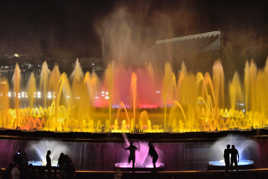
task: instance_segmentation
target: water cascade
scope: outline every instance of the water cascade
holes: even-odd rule
[[[238,73],[234,73],[233,77],[228,83],[224,77],[224,70],[219,60],[212,67],[212,74],[199,72],[195,74],[187,70],[184,63],[176,74],[168,62],[162,70],[148,62],[143,66],[127,66],[114,62],[108,65],[103,76],[99,76],[93,72],[83,72],[78,59],[70,76],[65,73],[61,73],[57,64],[51,71],[46,62],[43,63],[40,74],[32,72],[27,79],[21,74],[19,64],[15,65],[12,81],[9,81],[2,76],[0,80],[0,125],[2,129],[50,131],[59,132],[138,132],[188,132],[238,130],[247,130],[264,128],[268,126],[268,74],[268,62],[263,69],[258,69],[253,61],[245,63],[243,79],[239,77]]]

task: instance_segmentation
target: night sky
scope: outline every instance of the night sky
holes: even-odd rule
[[[171,37],[216,30],[221,30],[226,34],[233,32],[251,32],[264,39],[266,39],[268,27],[266,20],[268,17],[264,4],[259,1],[254,1],[248,2],[241,0],[231,1],[195,0],[128,0],[124,1],[114,0],[94,0],[90,1],[70,0],[55,0],[33,1],[9,0],[7,1],[1,1],[0,10],[0,56],[7,56],[16,52],[26,56],[34,57],[38,58],[43,57],[64,57],[68,58],[83,57],[96,57],[101,58],[102,54],[102,39],[96,29],[96,24],[101,24],[104,19],[108,19],[112,14],[117,12],[120,8],[124,7],[129,15],[127,17],[134,22],[132,30],[141,32],[136,34],[150,36],[150,40],[145,43],[149,46],[155,40]],[[159,14],[169,20],[161,19],[158,21]],[[105,31],[109,31],[109,27],[105,27]],[[169,32],[171,27],[172,33]]]

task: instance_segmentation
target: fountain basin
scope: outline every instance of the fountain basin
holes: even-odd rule
[[[224,160],[219,160],[217,161],[209,161],[208,165],[208,169],[225,169],[225,165]],[[254,161],[252,160],[240,160],[238,164],[238,169],[245,169],[254,168]]]
[[[40,161],[28,161],[28,165],[33,165],[31,166],[39,167],[46,166],[46,162]],[[52,161],[51,163],[52,167],[57,167],[58,162],[53,160]]]
[[[132,167],[132,163],[118,162],[120,163],[115,163],[114,165],[115,169],[126,170],[130,170],[134,169]],[[151,163],[149,164],[142,165],[138,164],[135,164],[135,170],[149,170],[153,169],[153,164]],[[164,169],[165,166],[164,163],[158,162],[156,164],[156,169]]]

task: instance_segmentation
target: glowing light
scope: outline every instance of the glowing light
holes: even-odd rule
[[[48,99],[52,99],[53,97],[53,95],[51,91],[48,91],[47,97]]]
[[[24,91],[21,92],[21,97],[24,98],[26,98],[26,95]]]
[[[113,103],[112,108],[120,108],[120,105],[118,104],[114,104]]]
[[[28,164],[34,166],[46,166],[46,162],[44,161],[28,161]],[[53,160],[52,159],[51,164],[53,167],[57,167],[58,165],[58,161],[57,160]]]
[[[39,100],[42,96],[42,95],[40,91],[38,91],[37,94],[37,98],[39,98]]]
[[[21,56],[17,53],[14,53],[14,57],[19,58]]]

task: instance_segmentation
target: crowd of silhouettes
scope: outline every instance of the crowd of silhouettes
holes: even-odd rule
[[[230,144],[229,143],[226,147],[225,151],[224,149],[224,154],[225,168],[227,172],[230,169],[234,169],[238,170],[239,154],[238,150],[235,147],[235,145],[231,145],[233,146],[230,148]]]
[[[41,173],[35,173],[41,170],[37,169],[39,170],[34,170],[34,166],[30,164],[29,166],[28,161],[27,154],[20,150],[14,154],[14,155],[11,162],[7,168],[4,177],[4,179],[31,179],[40,177]],[[52,151],[48,150],[46,156],[46,166],[42,168],[46,169],[48,178],[53,178],[53,173],[51,173],[52,169],[54,171],[59,170],[60,172],[60,178],[63,179],[70,179],[74,178],[75,168],[71,159],[68,155],[61,153],[58,160],[58,166],[52,166],[51,156],[51,152]]]
[[[67,154],[61,153],[58,159],[58,162],[57,167],[59,168],[61,177],[63,179],[69,179],[73,178],[75,170],[75,168],[71,159]],[[51,171],[52,170],[50,170],[52,166],[50,154],[52,153],[50,152],[52,151],[48,150],[46,156],[46,166],[48,169],[49,176]]]
[[[63,179],[69,179],[73,178],[75,170],[75,168],[71,159],[67,154],[61,153],[58,159],[58,162],[57,167],[59,168],[61,177]],[[52,166],[50,154],[52,153],[50,152],[52,151],[48,150],[46,156],[46,166],[48,169],[49,176],[51,171],[52,170],[50,170]]]
[[[27,156],[23,151],[19,150],[17,151],[13,157],[13,159],[6,171],[7,171],[4,178],[7,179],[23,179],[32,178],[31,174],[31,170],[33,167],[32,165],[28,165],[28,160]],[[58,164],[57,166],[60,171],[61,178],[64,179],[69,179],[73,178],[75,170],[75,168],[71,159],[67,154],[61,153],[58,159]],[[239,154],[238,150],[236,149],[235,145],[230,146],[230,144],[229,143],[224,151],[224,159],[226,172],[227,171],[231,169],[235,169],[238,170]],[[134,145],[132,141],[131,141],[128,147],[123,149],[128,150],[129,150],[128,164],[132,162],[132,168],[135,168],[136,154],[136,150],[138,150],[138,148]],[[158,167],[156,165],[158,158],[158,154],[152,142],[148,142],[149,151],[148,152],[148,156],[150,156],[152,160],[153,165],[153,169],[154,168]],[[50,173],[52,167],[51,156],[50,158],[51,152],[52,151],[48,150],[46,156],[46,168],[48,169],[48,173]]]

